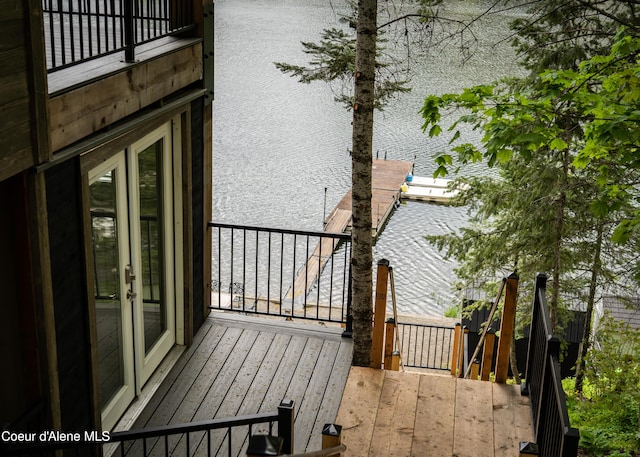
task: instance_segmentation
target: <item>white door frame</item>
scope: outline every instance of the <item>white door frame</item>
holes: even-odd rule
[[[89,186],[111,169],[116,170],[117,200],[117,226],[119,246],[120,288],[123,322],[123,338],[125,373],[125,384],[102,409],[102,430],[112,429],[157,367],[175,344],[184,344],[184,293],[182,175],[182,139],[181,118],[179,114],[173,120],[169,121],[89,171]],[[144,320],[139,197],[138,154],[157,141],[162,141],[162,157],[163,227],[163,272],[165,284],[163,298],[167,304],[168,312],[166,316],[167,329],[149,350],[145,352],[144,333]],[[126,283],[125,268],[129,264],[137,278],[131,284]],[[132,300],[127,300],[127,293],[130,289],[135,295]]]

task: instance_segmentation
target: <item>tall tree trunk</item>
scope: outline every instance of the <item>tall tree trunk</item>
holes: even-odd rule
[[[584,331],[576,374],[575,387],[576,392],[582,393],[584,378],[585,364],[585,360],[590,347],[592,321],[598,277],[601,269],[601,250],[603,239],[604,224],[600,223],[597,228],[597,237],[592,267],[591,270],[591,276]]]
[[[372,253],[372,218],[371,201],[373,117],[374,107],[376,39],[377,29],[377,0],[358,0],[356,51],[355,84],[353,114],[352,155],[352,210],[353,214],[352,231],[352,287],[353,347],[353,366],[369,366],[370,360],[373,286],[372,271],[373,258]]]

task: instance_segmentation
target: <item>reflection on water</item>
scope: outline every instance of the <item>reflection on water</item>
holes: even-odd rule
[[[339,27],[337,13],[345,11],[345,2],[336,0],[217,0],[216,5],[215,34],[216,54],[214,120],[213,214],[215,221],[297,229],[322,229],[325,189],[327,212],[335,206],[350,187],[351,114],[333,101],[334,95],[328,86],[320,83],[304,85],[278,71],[272,62],[306,63],[299,42],[317,40],[322,28]],[[421,132],[422,121],[418,113],[426,95],[459,90],[469,85],[490,82],[502,75],[513,74],[518,70],[506,42],[497,47],[488,46],[508,36],[507,22],[518,12],[511,11],[485,17],[476,26],[478,50],[464,63],[456,46],[435,50],[417,69],[412,92],[405,94],[376,116],[374,150],[390,159],[415,161],[415,175],[425,176],[434,172],[433,154],[447,149],[447,137],[431,139]],[[424,240],[424,235],[442,233],[461,226],[467,218],[464,209],[409,202],[396,211],[375,247],[374,259],[388,258],[394,269],[399,312],[440,316],[456,299],[450,290],[455,264],[442,260],[442,254]],[[460,19],[473,17],[490,2],[461,0],[447,2],[443,14]],[[472,131],[469,138],[478,138]]]

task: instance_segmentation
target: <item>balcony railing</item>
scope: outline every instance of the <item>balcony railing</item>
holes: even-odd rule
[[[192,1],[188,0],[42,0],[45,45],[48,71],[52,72],[102,56],[122,52],[124,61],[132,63],[135,59],[135,47],[141,44],[167,36],[181,33],[194,27]]]
[[[313,231],[300,231],[216,223],[210,222],[213,242],[212,257],[212,308],[250,313],[342,323],[350,330],[350,275],[351,235]]]
[[[451,354],[455,327],[429,325],[414,323],[406,323],[398,322],[397,329],[402,349],[402,362],[404,366],[410,367],[443,370],[450,370]]]
[[[41,437],[41,432],[35,433],[31,443],[19,443],[5,447],[0,446],[0,454],[8,456],[49,456],[54,451],[65,450],[65,455],[83,456],[88,455],[103,455],[103,446],[106,455],[121,456],[181,456],[188,457],[196,455],[213,456],[237,456],[240,448],[245,447],[249,437],[258,434],[278,435],[283,441],[283,450],[291,452],[293,444],[294,403],[289,400],[283,400],[278,408],[277,412],[256,414],[225,419],[215,419],[184,424],[175,424],[121,432],[117,432],[104,435],[98,432],[79,432],[76,439],[72,436],[67,440],[47,442],[46,437]],[[106,445],[115,448],[106,450]]]
[[[536,279],[527,363],[526,376],[526,383],[523,387],[523,392],[530,396],[535,436],[541,457],[575,457],[578,451],[579,433],[577,429],[571,428],[566,407],[566,398],[561,384],[560,367],[558,362],[560,347],[560,340],[552,334],[546,298],[546,275],[540,274]]]

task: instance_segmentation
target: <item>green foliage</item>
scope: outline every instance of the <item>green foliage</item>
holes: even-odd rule
[[[460,316],[461,310],[461,306],[459,305],[455,305],[451,306],[445,310],[444,316],[450,318],[456,318]]]
[[[566,392],[571,424],[580,429],[581,439],[580,446],[596,456],[620,456],[640,451],[640,333],[629,328],[627,324],[605,317],[599,326],[594,347],[589,353],[587,360],[585,381],[582,397],[573,392],[573,379],[563,380],[563,386]]]
[[[297,78],[299,82],[308,84],[315,81],[334,83],[340,86],[336,93],[335,100],[350,109],[353,104],[352,90],[354,81],[356,50],[356,39],[352,29],[348,32],[341,29],[332,28],[323,30],[319,43],[302,42],[303,52],[309,56],[309,62],[303,66],[279,62],[273,64],[284,73]],[[384,47],[385,41],[383,32],[378,32],[376,55],[375,101],[375,107],[381,110],[396,94],[410,91],[407,80],[401,72],[394,71],[392,62],[387,61],[382,57],[388,55]]]

